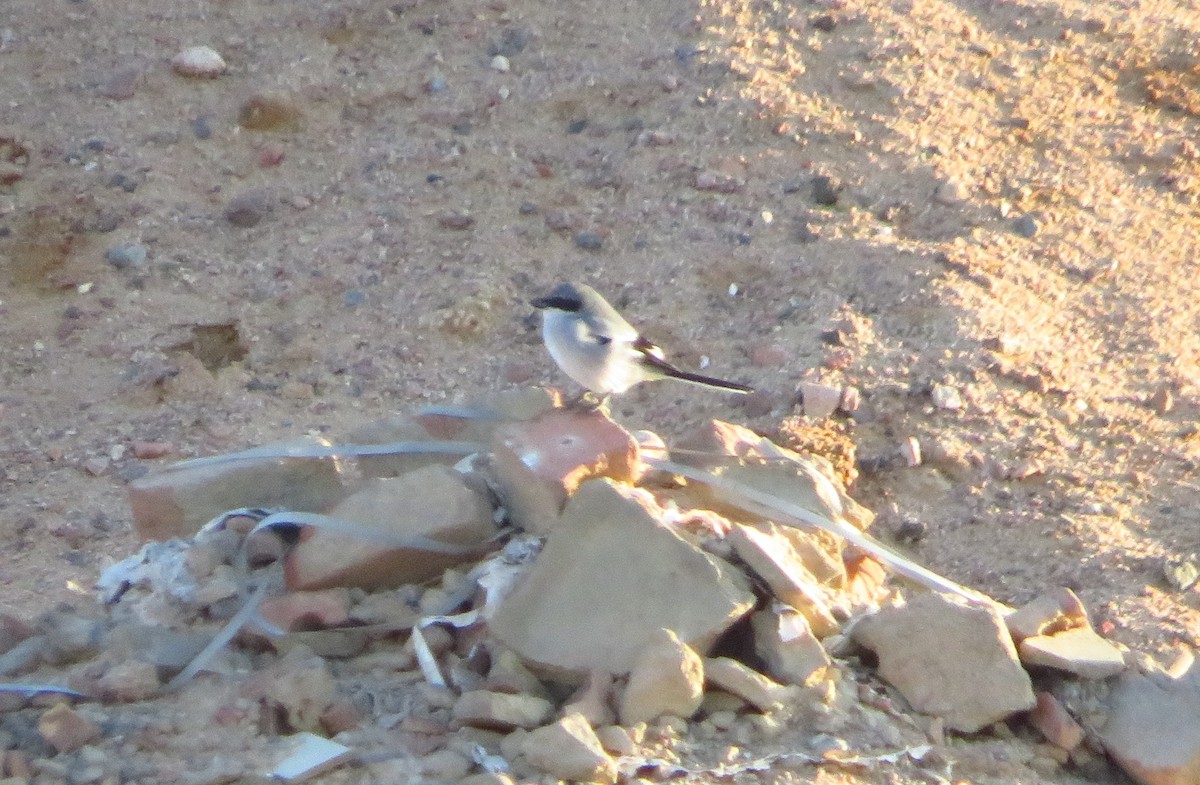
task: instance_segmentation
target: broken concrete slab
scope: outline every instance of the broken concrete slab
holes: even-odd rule
[[[585,481],[604,476],[625,483],[632,482],[639,469],[637,443],[631,434],[600,411],[558,409],[543,414],[532,420],[504,424],[496,429],[492,441],[491,464],[500,488],[500,496],[512,522],[527,531],[544,535],[556,524],[564,502]]]
[[[704,674],[702,659],[692,648],[683,643],[673,631],[663,628],[652,635],[634,663],[620,701],[619,716],[622,724],[628,726],[640,722],[649,723],[664,715],[671,715],[686,719],[690,718],[699,707],[703,698]]]
[[[1130,671],[1121,676],[1109,698],[1109,719],[1100,730],[1100,737],[1106,750],[1130,776],[1143,785],[1194,785],[1200,781],[1200,668],[1194,668],[1177,680],[1162,676],[1152,676]]]
[[[531,665],[576,683],[594,669],[616,674],[627,673],[650,639],[662,628],[672,629],[683,642],[704,653],[725,630],[752,608],[755,599],[743,576],[729,564],[699,549],[661,521],[661,511],[650,494],[603,479],[585,483],[567,504],[560,521],[548,537],[540,556],[515,590],[500,605],[490,623],[491,633]]]
[[[755,651],[765,664],[770,676],[785,683],[806,686],[812,679],[819,678],[833,662],[819,641],[813,634],[806,618],[796,610],[779,605],[779,607],[754,613],[751,618],[751,625],[754,635]]]
[[[595,733],[580,714],[571,714],[554,723],[531,731],[521,744],[521,750],[526,760],[536,768],[556,778],[584,782],[595,782],[613,785],[618,777],[615,764],[602,747]]]
[[[333,458],[279,457],[262,457],[171,468],[136,479],[127,486],[134,530],[142,540],[165,540],[193,535],[208,521],[229,510],[242,507],[287,509],[310,512],[324,511],[348,494],[339,460]],[[263,447],[262,452],[287,453],[290,449],[300,453],[314,447],[329,447],[333,444],[323,438],[306,438]]]
[[[840,626],[833,617],[817,581],[808,571],[788,540],[780,534],[774,524],[766,523],[756,527],[740,524],[734,524],[729,536],[735,552],[765,583],[775,598],[791,606],[805,616],[814,635],[821,638],[840,631]]]
[[[547,720],[554,711],[553,704],[543,698],[530,695],[504,693],[487,690],[474,690],[463,693],[455,702],[452,709],[453,718],[463,724],[475,727],[507,731],[516,728],[535,728]]]
[[[917,596],[905,606],[886,608],[859,621],[850,632],[853,640],[877,654],[879,675],[896,687],[916,710],[943,718],[948,728],[971,734],[1016,712],[1032,709],[1035,704],[1031,681],[1017,659],[1016,650],[996,609],[966,603],[946,595],[930,593]]]
[[[1041,595],[1005,616],[1004,621],[1015,643],[1019,643],[1024,639],[1040,635],[1051,635],[1072,628],[1091,627],[1086,611],[1080,598],[1069,589],[1060,587]]]
[[[442,465],[430,465],[396,478],[375,478],[331,510],[330,515],[362,527],[399,537],[424,537],[455,545],[472,546],[482,544],[495,533],[490,504],[455,471]],[[438,575],[446,568],[470,556],[433,552],[414,547],[392,547],[364,538],[307,526],[285,562],[285,580],[289,590],[317,590],[340,586],[369,589],[392,588],[408,583],[418,583]]]
[[[1103,679],[1121,673],[1126,667],[1124,656],[1118,648],[1088,627],[1076,627],[1051,635],[1039,635],[1023,639],[1018,647],[1021,662],[1028,666],[1040,666],[1075,674],[1084,678]]]
[[[798,693],[795,688],[777,683],[740,662],[726,657],[704,658],[705,681],[711,686],[732,694],[744,700],[763,712],[769,712],[789,703],[797,697]]]

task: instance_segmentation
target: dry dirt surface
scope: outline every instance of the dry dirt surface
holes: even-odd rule
[[[836,427],[854,442],[862,470],[853,494],[881,515],[875,531],[933,569],[1015,605],[1059,584],[1076,589],[1107,636],[1161,657],[1199,642],[1200,594],[1183,579],[1200,548],[1200,337],[1196,238],[1200,236],[1200,11],[1185,1],[902,0],[805,2],[350,0],[340,3],[6,0],[0,20],[0,538],[0,608],[29,616],[58,602],[85,604],[99,569],[134,550],[122,485],[159,464],[314,433],[336,438],[369,419],[438,402],[477,400],[514,385],[566,382],[542,350],[528,300],[563,279],[592,283],[686,366],[761,388],[748,403],[672,384],[647,385],[617,401],[614,413],[628,425],[676,435],[711,416],[773,433],[809,427],[791,421],[793,389],[801,379],[857,386],[862,406]],[[215,48],[229,67],[213,79],[176,74],[170,58],[193,44]],[[908,438],[919,442],[925,463],[911,468],[897,455]]]

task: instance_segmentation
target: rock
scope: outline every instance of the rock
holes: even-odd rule
[[[100,697],[106,701],[132,702],[143,701],[157,694],[161,686],[158,676],[158,669],[154,663],[138,660],[129,660],[115,664],[107,669],[99,679],[97,685]]]
[[[595,729],[597,737],[605,751],[613,755],[622,756],[632,755],[636,749],[636,742],[629,730],[619,725],[606,725]]]
[[[443,228],[454,230],[465,230],[470,228],[475,225],[476,219],[468,213],[463,211],[444,211],[438,215],[437,220],[439,226]]]
[[[840,627],[828,607],[817,581],[807,570],[787,539],[780,534],[775,524],[764,524],[762,529],[736,523],[728,537],[736,553],[765,583],[775,597],[803,614],[815,636],[821,638],[839,631]]]
[[[143,540],[166,540],[176,537],[189,537],[212,518],[228,510],[240,507],[281,508],[302,511],[318,511],[326,509],[346,495],[338,461],[331,459],[265,458],[170,469],[134,480],[128,487],[134,529]],[[307,449],[313,446],[330,446],[326,440],[305,438],[264,448],[286,453],[289,448]]]
[[[298,591],[268,598],[260,604],[259,614],[265,621],[284,631],[318,630],[345,625],[349,620],[350,597],[348,589],[339,587],[320,591]]]
[[[812,200],[819,205],[831,207],[837,204],[844,186],[838,179],[825,175],[817,175],[811,181]]]
[[[318,732],[321,727],[321,717],[332,703],[335,693],[335,682],[324,660],[307,652],[302,648],[298,648],[282,659],[266,674],[265,697],[281,709],[288,725],[292,730]]]
[[[718,636],[749,610],[755,601],[743,577],[727,563],[700,550],[662,522],[660,509],[649,494],[601,478],[584,484],[569,500],[561,518],[526,577],[501,604],[490,622],[491,632],[530,664],[579,679],[594,669],[616,674],[627,673],[650,639],[662,628],[672,629],[681,640],[700,652],[706,652]]]
[[[756,653],[766,665],[768,675],[782,682],[799,685],[807,685],[809,681],[821,675],[831,664],[831,660],[819,641],[813,634],[805,617],[791,608],[782,608],[758,611],[751,618]]]
[[[100,729],[95,723],[79,714],[66,703],[58,703],[41,715],[38,721],[38,731],[44,741],[60,753],[74,751],[100,738]]]
[[[505,731],[517,728],[533,728],[542,724],[552,715],[554,707],[548,700],[530,695],[501,693],[485,690],[475,690],[463,693],[454,704],[452,711],[453,718],[465,725]]]
[[[598,232],[584,230],[577,233],[574,237],[574,242],[577,247],[584,250],[597,251],[603,247],[604,239]]]
[[[1078,627],[1053,634],[1026,638],[1017,646],[1021,662],[1028,666],[1042,666],[1075,674],[1084,678],[1102,679],[1121,673],[1125,668],[1124,656],[1120,650],[1088,627]]]
[[[1180,678],[1152,677],[1129,670],[1120,679],[1108,700],[1109,718],[1099,733],[1105,749],[1130,776],[1144,785],[1194,785],[1200,781],[1200,672],[1194,667]]]
[[[1031,709],[1036,704],[1030,679],[1018,662],[1014,646],[995,609],[973,606],[940,594],[930,593],[917,596],[905,606],[886,608],[859,621],[850,634],[856,642],[877,654],[880,675],[899,690],[916,710],[943,718],[949,728],[969,734],[1016,712]]]
[[[419,759],[419,765],[420,773],[434,781],[445,782],[459,782],[467,775],[473,766],[473,762],[460,752],[450,749],[442,749],[426,754]]]
[[[226,71],[227,67],[226,63],[218,52],[207,46],[192,46],[181,51],[174,56],[171,61],[171,66],[174,71],[182,76],[196,78],[216,78]]]
[[[506,73],[510,71],[511,65],[509,58],[498,53],[497,55],[493,56],[488,65],[491,69],[501,73]]]
[[[124,243],[109,248],[105,253],[105,260],[114,267],[118,269],[135,268],[145,266],[148,251],[144,246],[134,243]]]
[[[0,654],[7,652],[20,643],[35,636],[38,632],[35,626],[21,618],[6,612],[0,612]]]
[[[775,526],[773,530],[786,539],[805,568],[821,585],[836,591],[844,588],[847,582],[847,569],[841,553],[842,541],[838,538],[812,533],[790,526]]]
[[[777,683],[740,662],[726,657],[704,658],[705,681],[711,686],[732,694],[744,700],[764,712],[768,712],[792,701],[797,694],[794,689]]]
[[[1085,608],[1077,595],[1068,588],[1057,588],[1038,597],[1005,616],[1005,623],[1014,641],[1018,643],[1027,638],[1039,635],[1052,635],[1067,629],[1090,626]]]
[[[272,190],[261,188],[241,193],[229,201],[223,213],[224,219],[237,228],[251,228],[258,224],[274,210],[276,200]]]
[[[525,530],[538,534],[547,534],[557,522],[563,504],[585,481],[599,477],[607,477],[620,482],[632,482],[639,468],[637,443],[631,434],[602,413],[555,409],[530,420],[506,424],[496,429],[492,442],[492,462],[502,499],[512,521]]]
[[[1029,215],[1023,215],[1015,218],[1012,224],[1014,232],[1023,237],[1027,238],[1031,238],[1035,236],[1039,229],[1038,221]]]
[[[936,408],[949,411],[958,411],[962,409],[964,405],[960,392],[957,388],[949,385],[937,384],[932,387],[931,396],[932,402]]]
[[[288,98],[282,96],[266,94],[256,94],[249,97],[239,108],[238,124],[245,129],[264,131],[293,130],[298,127],[302,114],[298,106]]]
[[[490,504],[453,470],[441,465],[430,465],[396,478],[374,478],[331,510],[330,515],[384,535],[400,538],[427,538],[452,545],[479,546],[495,533]],[[285,566],[285,580],[289,590],[313,590],[341,586],[369,589],[393,588],[406,583],[419,583],[438,575],[447,567],[469,558],[471,554],[438,553],[415,547],[396,547],[314,527],[302,529],[300,542],[290,551]]]
[[[151,460],[163,457],[172,452],[173,447],[170,443],[158,441],[135,440],[130,447],[134,457],[140,460]]]
[[[530,764],[545,773],[557,778],[585,782],[597,782],[612,785],[616,782],[617,773],[615,764],[603,749],[593,730],[580,715],[568,715],[554,724],[545,726],[530,732],[521,745],[522,752]]]
[[[581,714],[591,727],[611,724],[616,721],[616,715],[612,708],[614,687],[614,679],[612,675],[601,671],[592,671],[581,686],[562,707],[561,714]]]
[[[142,71],[141,66],[131,66],[118,69],[113,72],[100,84],[98,91],[101,96],[114,100],[128,100],[134,96],[141,81]]]
[[[1069,751],[1075,749],[1084,739],[1084,730],[1056,697],[1046,691],[1039,691],[1036,695],[1036,705],[1029,715],[1029,722],[1051,743],[1061,749]]]
[[[512,651],[503,650],[492,655],[492,662],[484,683],[486,689],[493,691],[517,694],[525,693],[539,697],[547,697],[546,687],[528,670]]]
[[[650,723],[667,713],[687,720],[697,711],[703,698],[704,670],[701,657],[669,630],[663,629],[652,635],[632,666],[627,684],[621,696],[619,715],[622,724],[628,726],[641,722]]]
[[[843,399],[844,392],[843,388],[835,386],[809,382],[801,382],[796,389],[796,398],[803,414],[809,417],[818,418],[826,418],[838,411]]]

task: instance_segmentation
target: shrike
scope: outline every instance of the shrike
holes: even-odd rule
[[[711,388],[743,394],[753,392],[749,386],[679,370],[666,360],[661,349],[648,341],[593,289],[587,285],[562,283],[546,296],[535,299],[530,303],[543,312],[542,337],[550,355],[565,373],[588,390],[599,395],[619,394],[642,382],[664,379],[673,379]]]

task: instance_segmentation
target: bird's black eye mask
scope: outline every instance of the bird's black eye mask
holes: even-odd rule
[[[570,312],[579,312],[583,306],[582,298],[573,287],[559,286],[547,296],[537,298],[531,301],[531,305],[540,309],[555,309]]]

